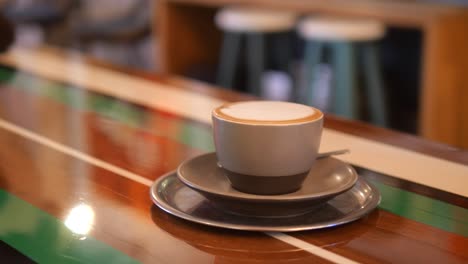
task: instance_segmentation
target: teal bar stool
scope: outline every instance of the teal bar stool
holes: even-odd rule
[[[289,31],[295,28],[296,18],[295,14],[279,11],[258,9],[243,7],[227,7],[222,9],[216,14],[215,21],[216,25],[224,32],[223,43],[221,49],[217,80],[217,84],[222,87],[228,88],[232,88],[238,60],[240,54],[242,37],[246,39],[246,58],[248,74],[248,92],[255,95],[260,95],[261,77],[265,67],[265,35],[268,33],[280,33]],[[283,50],[283,56],[290,51],[289,46]]]
[[[330,50],[332,71],[333,103],[332,101],[333,113],[351,119],[359,119],[359,92],[357,88],[357,79],[358,65],[362,65],[362,70],[366,88],[365,92],[372,123],[385,127],[388,123],[385,92],[382,82],[376,42],[385,35],[385,26],[377,21],[367,20],[355,20],[321,17],[308,17],[299,23],[298,28],[299,35],[306,40],[305,53],[305,65],[307,73],[307,92],[304,102],[313,106],[314,98],[314,78],[316,74],[316,68],[323,60],[325,48]]]

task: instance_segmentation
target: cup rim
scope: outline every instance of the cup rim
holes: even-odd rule
[[[300,125],[318,122],[322,120],[324,116],[322,111],[314,107],[307,105],[299,104],[297,105],[302,105],[314,109],[315,113],[310,117],[306,117],[295,119],[287,120],[271,121],[242,119],[223,115],[219,113],[220,109],[230,105],[241,103],[254,102],[283,102],[281,101],[270,101],[252,100],[250,101],[229,102],[221,105],[212,109],[212,117],[222,121],[224,121],[241,125],[258,126],[289,126]],[[298,103],[287,102],[283,103],[297,104]],[[318,117],[314,116],[318,115]]]

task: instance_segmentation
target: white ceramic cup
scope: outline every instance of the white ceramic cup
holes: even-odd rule
[[[213,130],[216,152],[219,164],[228,172],[228,176],[234,187],[242,191],[260,194],[273,194],[289,192],[298,189],[316,160],[321,138],[323,123],[323,114],[319,109],[295,103],[272,101],[249,101],[247,102],[229,103],[216,108],[212,112]],[[273,186],[268,182],[273,182]]]

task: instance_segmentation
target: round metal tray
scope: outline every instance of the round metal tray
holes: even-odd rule
[[[199,193],[187,186],[179,180],[175,171],[173,171],[159,178],[152,186],[150,190],[150,195],[154,203],[163,210],[171,214],[190,221],[207,225],[231,229],[255,231],[271,231],[286,232],[317,229],[331,227],[343,224],[359,219],[374,209],[380,203],[380,195],[377,189],[360,177],[353,188],[333,198],[314,210],[304,214],[287,217],[259,217],[246,215],[234,214],[220,208],[215,199],[209,200]],[[277,205],[281,208],[281,203]]]

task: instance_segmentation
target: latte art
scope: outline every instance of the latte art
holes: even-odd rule
[[[216,108],[213,112],[216,117],[230,121],[243,123],[274,124],[292,124],[297,123],[310,122],[321,118],[323,114],[317,109],[304,105],[286,102],[272,101],[253,101],[249,102],[242,102],[227,104]]]

